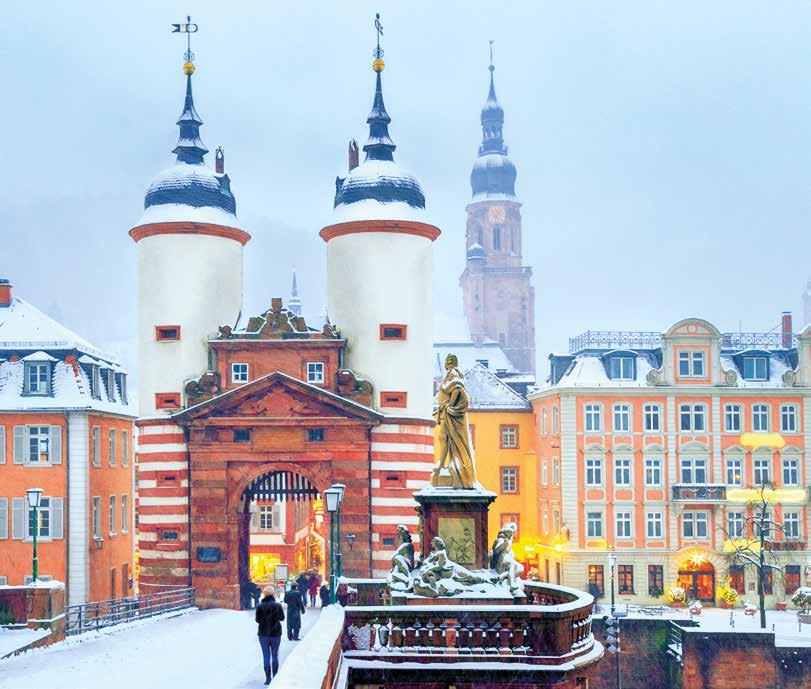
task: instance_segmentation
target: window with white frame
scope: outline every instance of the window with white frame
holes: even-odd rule
[[[249,381],[249,364],[245,362],[233,362],[231,365],[231,383],[245,383]]]
[[[121,434],[121,458],[123,467],[127,467],[129,464],[129,435],[128,431],[124,430]]]
[[[28,436],[28,442],[27,463],[34,464],[46,463],[50,461],[51,439],[51,426],[28,426],[24,428]]]
[[[791,457],[784,457],[782,460],[782,482],[784,486],[799,486],[799,459]]]
[[[51,366],[50,362],[24,362],[24,369],[25,378],[24,385],[24,394],[33,395],[49,395],[51,390],[50,381]]]
[[[631,486],[631,457],[615,457],[614,459],[615,469],[615,486]]]
[[[762,517],[760,510],[758,510],[755,515],[754,522],[754,529],[755,537],[759,539],[761,536],[761,530],[766,538],[769,538],[771,534],[771,521],[773,520],[773,516],[769,513],[765,514],[765,519],[760,518]]]
[[[548,534],[549,532],[548,506],[544,503],[542,514],[542,529],[544,534]]]
[[[634,358],[629,356],[625,357],[622,357],[613,357],[609,359],[609,377],[614,380],[634,380]]]
[[[95,425],[92,430],[92,446],[91,450],[92,454],[92,465],[97,467],[101,466],[101,428]]]
[[[307,362],[306,366],[307,374],[307,383],[319,384],[324,383],[324,362]]]
[[[500,439],[501,447],[507,449],[514,449],[518,447],[518,426],[514,425],[502,425],[500,428],[500,433],[501,437]]]
[[[259,526],[259,530],[268,532],[270,531],[279,530],[280,526],[279,520],[280,516],[278,504],[271,505],[261,505],[258,510]]]
[[[681,459],[681,483],[690,484],[703,484],[707,482],[707,458],[697,458],[685,457]]]
[[[631,414],[631,405],[627,403],[620,403],[613,406],[613,430],[615,433],[622,432],[626,433],[630,432]]]
[[[661,512],[655,511],[657,512],[647,512],[646,516],[647,538],[652,539],[659,539],[663,537],[663,516]]]
[[[727,533],[730,538],[742,538],[744,535],[744,516],[742,512],[727,512]]]
[[[559,411],[557,406],[552,406],[552,434],[556,436],[559,432]]]
[[[37,535],[37,539],[48,540],[51,538],[51,526],[52,522],[51,507],[51,499],[47,497],[41,497],[40,502],[40,506],[36,511],[38,524]],[[27,522],[27,539],[33,539],[35,527],[35,510],[30,507],[26,498]]]
[[[769,482],[770,480],[770,458],[765,457],[753,458],[753,464],[754,474],[753,478],[755,486],[760,486]]]
[[[783,535],[786,540],[800,540],[800,520],[801,516],[799,512],[783,512]]]
[[[741,404],[726,404],[724,408],[724,428],[726,432],[735,433],[741,432]]]
[[[116,531],[116,496],[112,495],[109,498],[109,512],[108,516],[109,520],[109,535],[111,536],[115,535]]]
[[[552,486],[558,486],[560,482],[560,466],[558,458],[553,458],[552,467]]]
[[[602,432],[602,407],[598,404],[586,404],[584,408],[585,424],[585,432]]]
[[[542,485],[547,487],[548,483],[548,460],[543,458],[542,463]]]
[[[518,493],[518,467],[501,467],[501,493]]]
[[[798,420],[798,414],[796,405],[792,404],[785,404],[780,406],[780,430],[784,433],[795,433],[798,429],[797,418]]]
[[[548,411],[544,408],[541,412],[541,432],[542,436],[547,436],[548,432]]]
[[[708,516],[707,512],[697,511],[685,511],[682,516],[682,534],[685,539],[704,539],[708,537]]]
[[[662,486],[662,459],[658,457],[645,457],[645,486]]]
[[[603,538],[603,517],[602,512],[596,512],[591,511],[586,513],[587,531],[587,538]]]
[[[111,428],[108,432],[108,462],[110,467],[116,466],[116,433],[115,429]]]
[[[616,538],[621,539],[627,539],[632,537],[632,513],[629,511],[618,511],[616,514]]]
[[[556,508],[553,512],[553,533],[557,535],[560,531],[560,512]]]
[[[603,482],[603,459],[600,457],[586,457],[586,486],[602,486]]]
[[[661,432],[661,408],[659,404],[645,404],[643,409],[644,427],[645,432]]]
[[[706,431],[706,408],[704,404],[681,404],[679,408],[679,426],[681,431],[702,432]]]
[[[768,404],[752,404],[752,430],[755,432],[769,432],[769,409]]]
[[[729,456],[726,458],[725,471],[726,484],[729,486],[743,486],[743,457]]]
[[[679,371],[679,377],[702,377],[705,375],[704,356],[704,352],[698,351],[682,351],[678,353]]]
[[[121,533],[127,533],[129,529],[129,503],[127,495],[121,495]]]
[[[95,539],[102,539],[102,526],[101,503],[101,497],[97,496],[93,496],[93,510],[92,514],[93,534]]]
[[[759,356],[755,357],[743,357],[743,377],[745,380],[760,381],[768,380],[768,359],[764,356]]]

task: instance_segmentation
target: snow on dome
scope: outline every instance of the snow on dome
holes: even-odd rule
[[[491,199],[498,198],[509,200],[514,200],[515,196],[514,190],[517,173],[515,166],[506,154],[498,152],[482,154],[475,160],[471,174],[471,184],[474,200],[481,198]]]
[[[399,203],[417,209],[425,209],[425,197],[417,178],[392,160],[368,159],[355,168],[343,179],[339,178],[336,183],[335,205],[336,210],[342,205],[348,205],[367,200],[373,200],[382,204]]]
[[[236,202],[230,187],[230,178],[225,174],[218,174],[203,164],[191,164],[179,162],[161,172],[154,178],[146,192],[144,204],[145,212],[143,216],[153,218],[174,217],[178,220],[191,220],[189,216],[177,217],[182,215],[182,209],[200,209],[221,211],[221,214],[213,213],[231,227],[236,224]],[[149,222],[166,221],[172,220],[152,219]],[[161,209],[160,206],[169,206],[173,208]]]
[[[43,351],[40,350],[22,358],[23,361],[32,362],[55,362],[59,360]]]
[[[358,221],[377,220],[410,221],[430,224],[424,210],[414,207],[402,202],[383,203],[372,199],[367,199],[349,204],[337,206],[333,212],[330,223],[335,224]]]
[[[467,251],[467,258],[472,259],[482,259],[486,258],[486,254],[484,249],[481,244],[477,243],[472,244]]]

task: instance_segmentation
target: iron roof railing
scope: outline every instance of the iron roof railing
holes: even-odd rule
[[[638,331],[593,331],[589,330],[569,339],[569,353],[574,354],[591,349],[601,350],[624,349],[656,349],[661,347],[662,334],[656,332]],[[783,334],[779,332],[731,332],[721,334],[720,341],[722,349],[731,350],[741,350],[753,348],[770,349],[786,349],[783,339]],[[789,348],[797,346],[797,335],[792,333]]]

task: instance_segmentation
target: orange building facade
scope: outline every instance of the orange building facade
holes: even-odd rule
[[[12,297],[10,284],[0,281],[0,540],[0,585],[22,585],[32,578],[33,536],[37,529],[39,578],[65,581],[69,605],[124,596],[132,594],[133,564],[133,412],[127,399],[127,376],[118,363],[20,298]],[[42,488],[42,499],[36,522],[26,499],[27,489]]]
[[[559,485],[541,480],[540,505],[560,514],[560,525],[547,533],[543,550],[550,561],[563,572],[563,583],[609,596],[608,550],[616,552],[615,589],[620,602],[660,603],[666,590],[677,585],[685,589],[688,598],[715,604],[720,586],[728,583],[744,598],[756,598],[757,571],[742,567],[731,558],[735,540],[753,536],[751,520],[760,485],[769,484],[770,517],[781,526],[767,538],[780,569],[767,584],[767,600],[771,605],[789,598],[797,587],[811,584],[811,559],[809,555],[809,411],[811,331],[792,337],[789,323],[784,334],[723,334],[705,320],[689,319],[672,326],[663,336],[652,333],[587,333],[572,341],[571,355],[552,355],[549,385],[530,395],[538,431],[534,442],[541,466],[559,466]]]

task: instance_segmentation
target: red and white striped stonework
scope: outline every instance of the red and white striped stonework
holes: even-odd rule
[[[407,525],[412,536],[415,552],[419,552],[419,519],[413,493],[428,485],[434,464],[433,427],[427,422],[398,420],[397,423],[384,423],[371,429],[371,481],[372,565],[374,577],[385,577],[391,569],[391,559],[397,547],[396,527],[400,524]]]
[[[137,510],[139,522],[140,590],[144,593],[153,593],[163,589],[189,585],[189,456],[183,428],[161,420],[146,419],[135,422],[139,429],[138,448],[137,494]]]

